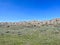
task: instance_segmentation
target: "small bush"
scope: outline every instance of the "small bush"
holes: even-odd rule
[[[11,31],[6,31],[6,33],[9,33]]]
[[[7,26],[8,29],[10,26]]]
[[[18,35],[21,35],[21,32],[18,32]]]
[[[32,25],[35,27],[36,27],[36,25]]]

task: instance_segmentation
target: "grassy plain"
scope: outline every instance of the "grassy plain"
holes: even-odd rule
[[[0,27],[0,45],[60,45],[60,26],[52,27],[54,26],[50,26],[44,25],[46,26],[36,27],[30,27],[16,26],[4,27]]]

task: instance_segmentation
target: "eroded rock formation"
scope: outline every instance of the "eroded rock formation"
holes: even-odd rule
[[[36,26],[49,25],[53,25],[60,24],[60,18],[55,18],[57,19],[54,19],[46,21],[30,21],[18,22],[0,22],[0,26],[6,26],[15,25],[26,26],[30,27],[28,26],[35,26],[36,28]]]

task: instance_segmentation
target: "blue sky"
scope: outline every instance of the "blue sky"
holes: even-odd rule
[[[36,20],[47,20],[55,18],[60,18],[60,0],[0,0],[0,22],[4,21],[5,22],[7,21],[11,22],[12,20],[12,22],[17,21],[23,21]]]

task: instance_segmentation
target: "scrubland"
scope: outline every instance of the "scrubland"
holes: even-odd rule
[[[29,27],[19,25],[21,26],[7,26],[9,27],[0,26],[0,45],[60,45],[60,24],[55,25],[57,26],[45,25],[43,25],[39,27],[35,26]]]

